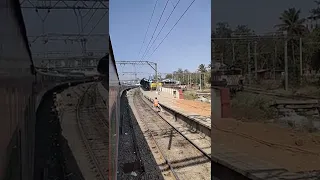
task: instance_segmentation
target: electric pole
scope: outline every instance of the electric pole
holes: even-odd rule
[[[285,56],[284,60],[285,62],[284,61],[285,65],[285,89],[287,92],[288,88],[288,57],[287,46],[288,42],[287,37],[287,33],[286,31],[284,32],[285,38],[285,42],[284,46]]]

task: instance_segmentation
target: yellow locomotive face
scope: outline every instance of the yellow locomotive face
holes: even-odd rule
[[[151,89],[156,89],[157,87],[157,83],[151,83]],[[162,86],[162,83],[158,83],[158,86]]]

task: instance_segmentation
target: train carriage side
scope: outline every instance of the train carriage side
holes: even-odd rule
[[[109,36],[109,144],[110,142],[109,149],[109,179],[116,179],[117,173],[118,150],[119,132],[118,133],[119,129],[120,107],[120,83],[114,56],[111,41]]]
[[[0,28],[0,97],[1,95],[0,104],[1,125],[0,134],[0,179],[14,179],[33,180],[34,127],[35,121],[35,95],[33,89],[33,85],[35,78],[33,74],[33,64],[25,27],[21,11],[19,0],[8,0],[6,1],[1,1],[0,16],[0,26],[6,28]]]

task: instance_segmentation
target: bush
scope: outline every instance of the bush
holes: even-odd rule
[[[184,96],[184,99],[190,100],[194,100],[198,98],[195,92],[193,91],[185,91],[183,92]]]
[[[260,121],[269,120],[274,118],[276,114],[276,110],[275,109],[270,107],[271,103],[273,102],[272,97],[262,95],[258,95],[250,93],[241,92],[236,95],[236,97],[231,100],[231,111],[234,118],[239,119],[244,119],[252,121]]]

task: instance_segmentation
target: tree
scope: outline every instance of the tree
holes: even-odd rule
[[[232,42],[232,46],[230,46],[231,52],[233,46],[235,47],[234,51],[235,55],[235,62],[233,62],[233,66],[234,65],[239,68],[240,68],[244,71],[247,72],[247,70],[248,64],[247,66],[248,60],[248,43],[247,41],[239,40],[233,40]],[[238,25],[233,31],[233,36],[238,37],[243,37],[250,36],[254,35],[254,31],[251,29],[246,25]]]
[[[293,73],[293,76],[289,76],[292,77],[297,78],[298,74],[298,70],[296,65],[295,54],[295,45],[298,44],[297,39],[294,38],[297,36],[302,37],[302,36],[306,31],[307,33],[307,29],[304,24],[306,20],[304,18],[300,18],[301,11],[294,8],[289,8],[283,12],[279,18],[281,22],[280,24],[275,25],[275,29],[276,28],[280,31],[286,31],[290,39],[289,38],[289,42],[291,45],[291,59],[293,63],[288,63],[292,66],[288,67],[292,70],[289,72]],[[295,81],[299,79],[294,79],[294,81]]]
[[[212,66],[211,63],[212,65],[211,61],[207,66],[207,68],[206,66],[207,71],[211,71]]]
[[[232,62],[229,60],[233,57],[231,56],[230,55],[230,48],[227,48],[231,46],[231,42],[223,38],[230,38],[232,34],[232,30],[227,22],[218,22],[215,29],[212,33],[212,43],[214,46],[212,51],[214,51],[214,55],[213,53],[212,56],[215,56],[218,63],[219,62],[224,63],[228,63]]]
[[[317,1],[313,1],[317,4],[317,8],[314,8],[310,10],[311,16],[312,14],[312,19],[316,20],[320,19],[320,6],[319,8],[320,4],[320,0],[315,0]]]
[[[207,72],[206,68],[204,64],[200,64],[198,67],[198,71],[202,73],[203,73]]]
[[[173,79],[172,74],[166,74],[165,79],[172,79],[172,77]]]
[[[310,44],[308,43],[303,46],[303,48],[304,56],[306,60],[305,64],[309,64],[312,69],[318,71],[320,68],[320,44],[318,43],[312,43]],[[318,28],[316,28],[316,29],[306,36],[305,40],[308,41],[312,41],[319,42],[320,40],[320,29]]]
[[[287,32],[289,36],[293,36],[297,35],[302,36],[305,31],[306,33],[306,28],[304,24],[306,20],[307,19],[301,18],[300,19],[301,10],[297,10],[294,8],[289,8],[289,9],[284,11],[279,18],[281,22],[280,24],[275,25],[276,29],[277,27],[279,31],[287,31]]]

